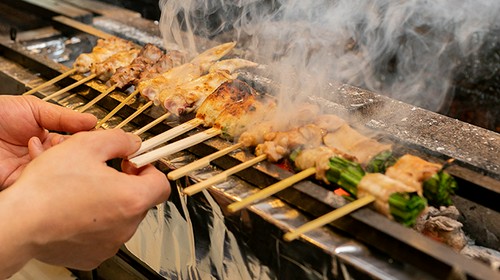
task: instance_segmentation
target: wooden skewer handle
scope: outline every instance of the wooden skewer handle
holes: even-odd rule
[[[228,206],[228,210],[231,212],[235,212],[255,202],[266,198],[280,191],[285,189],[302,180],[316,173],[316,167],[311,167],[289,177],[283,180],[261,190],[256,193],[249,196],[245,198],[238,202],[233,203]]]
[[[133,92],[128,96],[118,105],[102,119],[99,121],[95,127],[95,129],[98,129],[99,128],[112,117],[122,108],[133,98],[139,93],[139,90],[136,90]]]
[[[29,95],[33,94],[38,91],[47,87],[54,84],[70,75],[74,74],[77,70],[78,69],[74,68],[72,69],[67,71],[57,76],[50,80],[43,83],[42,84],[35,87],[24,93],[22,94],[25,95]]]
[[[169,172],[167,176],[170,180],[176,180],[186,175],[192,171],[208,166],[210,162],[239,148],[243,145],[240,143],[231,146],[202,158],[173,171]]]
[[[213,137],[220,134],[222,132],[218,129],[211,128],[203,132],[198,133],[184,139],[167,145],[147,153],[142,154],[138,156],[134,157],[129,160],[134,166],[138,168],[144,166],[157,160],[168,155],[178,152],[187,148],[193,146]]]
[[[234,174],[251,166],[266,159],[267,155],[264,154],[242,163],[220,173],[206,180],[188,187],[183,190],[183,194],[184,193],[191,196],[201,191],[214,184],[225,181],[229,176]]]
[[[133,134],[138,135],[140,135],[161,122],[167,119],[171,114],[172,113],[168,112],[157,118],[145,126],[133,132]]]
[[[140,114],[146,110],[148,108],[153,105],[153,101],[148,101],[148,102],[139,108],[131,115],[116,126],[114,127],[117,128],[121,128],[127,124]]]
[[[182,134],[195,128],[203,121],[197,118],[193,119],[168,130],[162,133],[143,142],[140,147],[138,151],[130,157],[134,157],[158,146]]]
[[[100,100],[102,99],[110,93],[115,90],[117,86],[115,85],[113,85],[105,91],[100,94],[92,100],[88,102],[88,103],[81,107],[76,111],[80,112],[84,112],[85,111]]]
[[[346,215],[375,201],[375,197],[368,195],[359,199],[322,216],[305,224],[294,230],[285,234],[283,238],[286,241],[291,241],[297,238],[302,234],[330,223]]]
[[[88,76],[66,87],[62,89],[43,98],[42,100],[47,101],[52,99],[67,92],[72,89],[86,82],[87,82],[96,77],[96,74],[92,74]]]

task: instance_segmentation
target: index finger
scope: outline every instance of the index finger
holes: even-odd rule
[[[33,96],[22,96],[30,105],[32,109],[33,115],[38,124],[45,129],[74,133],[93,129],[97,122],[97,118],[90,114],[76,112],[70,109],[43,101]]]

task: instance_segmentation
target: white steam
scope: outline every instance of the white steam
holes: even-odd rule
[[[449,90],[454,69],[470,55],[482,48],[484,37],[493,30],[500,31],[500,0],[401,0],[397,1],[383,0],[316,0],[312,1],[292,0],[259,1],[255,0],[159,0],[162,11],[160,26],[164,40],[170,44],[175,43],[191,53],[202,51],[194,38],[200,36],[221,41],[236,40],[240,48],[250,51],[257,62],[269,65],[271,78],[293,89],[280,96],[287,100],[294,100],[313,94],[322,96],[324,85],[330,81],[339,81],[384,94],[403,101],[432,110],[439,110]]]

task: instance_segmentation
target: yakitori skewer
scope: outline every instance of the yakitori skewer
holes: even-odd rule
[[[264,118],[264,114],[276,106],[273,100],[253,95],[239,103],[228,104],[227,108],[219,114],[212,128],[206,131],[210,131],[209,135],[205,131],[188,137],[182,140],[143,154],[140,154],[147,150],[148,143],[145,141],[137,153],[131,156],[130,162],[138,167],[155,161],[167,155],[187,148],[221,134],[225,137],[233,138],[241,134],[245,129],[245,125],[251,125],[258,122]],[[193,120],[201,121],[197,117]]]
[[[285,240],[290,241],[297,238],[302,234],[327,224],[349,213],[372,203],[377,211],[407,226],[412,226],[421,212],[426,206],[428,202],[435,207],[452,205],[450,197],[454,192],[457,186],[456,181],[444,171],[442,165],[429,162],[412,155],[404,155],[392,166],[387,169],[389,174],[373,173],[364,173],[360,166],[341,158],[335,158],[331,160],[331,170],[327,176],[332,181],[340,185],[348,192],[359,199],[320,217],[284,235]]]
[[[327,129],[313,123],[309,123],[283,132],[278,131],[268,132],[269,135],[265,136],[270,140],[257,145],[255,152],[257,157],[262,157],[263,160],[268,160],[272,162],[276,162],[285,157],[292,151],[300,147],[309,148],[320,146],[322,143],[322,138]],[[183,189],[187,193],[194,193],[189,188],[200,190],[200,186],[207,187],[210,185],[204,182],[201,182]],[[332,118],[336,121],[341,119],[335,116]],[[214,178],[209,182],[212,184],[216,183]],[[221,180],[216,182],[222,182],[226,178],[220,177]],[[339,125],[337,123],[336,126],[331,126],[334,128]],[[291,181],[291,179],[286,181]]]
[[[174,88],[185,84],[191,82],[199,88],[204,90],[208,87],[213,87],[216,80],[214,76],[212,79],[203,78],[201,77],[216,61],[225,55],[234,47],[235,43],[227,43],[215,47],[208,50],[195,57],[191,62],[180,65],[160,74],[139,81],[135,94],[138,92],[144,97],[153,102],[157,103],[162,103],[159,94],[162,91],[169,88]],[[120,105],[120,109],[125,105],[123,101]],[[112,116],[111,113],[105,118],[108,119]],[[148,108],[149,107],[151,103],[147,103]],[[112,110],[115,113],[119,110]],[[124,126],[125,122],[120,125]],[[103,123],[102,121],[99,126]],[[224,65],[223,63],[219,65]]]
[[[283,117],[289,121],[279,123],[273,120],[264,121],[256,124],[246,131],[241,134],[238,138],[238,142],[235,144],[222,150],[174,170],[168,174],[169,179],[175,180],[197,169],[207,166],[212,161],[242,147],[247,148],[254,147],[273,137],[269,135],[277,132],[291,126],[299,126],[305,122],[312,121],[312,117],[316,115],[319,109],[317,106],[310,104],[303,104],[294,110],[294,116]],[[222,100],[222,102],[216,98],[217,92],[208,97],[200,107],[197,112],[197,117],[204,119],[205,126],[210,126],[214,124],[218,115],[213,113],[220,111],[226,106],[227,101]],[[247,88],[247,91],[255,91],[247,84],[240,81],[237,83],[243,85],[243,87],[239,86],[234,89],[241,88]],[[238,89],[231,96],[239,97],[241,94]],[[267,117],[273,119],[273,112],[269,111]],[[236,83],[237,79],[230,84]]]
[[[240,105],[230,105],[233,106],[244,106],[243,101],[253,95],[258,94],[249,85],[241,81],[235,79],[224,83],[217,88],[213,93],[209,95],[199,107],[195,118],[147,140],[142,143],[141,147],[136,154],[140,154],[182,134],[195,128],[202,124],[206,127],[210,127],[213,126],[218,116],[231,104],[242,104]]]
[[[126,42],[114,36],[97,29],[74,20],[63,16],[57,16],[52,19],[58,21],[75,28],[83,31],[89,34],[93,34],[98,38],[100,38],[97,43],[98,48],[92,51],[96,51],[99,53],[99,57],[95,56],[91,57],[97,61],[101,61],[105,59],[104,53],[100,47],[107,48],[109,42],[116,42],[119,40]],[[73,68],[55,77],[50,80],[45,82],[26,92],[22,95],[30,95],[35,93],[43,89],[52,85],[65,78],[78,72],[82,74],[87,72],[91,69],[85,69],[80,67],[75,64]],[[114,51],[120,51],[120,47],[119,47]]]
[[[209,73],[189,82],[175,86],[169,87],[161,91],[157,99],[169,113],[177,115],[186,114],[196,110],[203,101],[216,90],[219,86],[225,82],[234,80],[238,74],[230,74],[237,69],[245,67],[253,67],[257,65],[256,63],[242,59],[228,59],[214,63],[210,68]],[[150,101],[137,110],[139,110],[116,127],[122,127],[134,118],[141,112],[153,105],[153,101]]]
[[[161,58],[167,59],[171,62],[173,61],[170,55],[164,55],[162,50],[152,44],[147,43],[129,65],[118,67],[106,83],[109,87],[108,89],[83,106],[78,109],[79,112],[83,112],[113,91],[117,88],[124,88],[127,86],[137,83],[140,78],[142,73],[149,71],[153,71],[157,69],[156,65]]]
[[[336,142],[337,147],[325,147],[329,153],[345,154],[353,153],[360,158],[366,160],[367,156],[373,156],[374,153],[387,149],[389,146],[382,144],[376,145],[373,140],[360,134],[353,130],[345,129],[340,129],[347,125],[345,121],[333,115],[326,115],[318,117],[314,124],[309,124],[283,132],[274,132],[272,141],[266,141],[258,145],[255,150],[257,156],[266,155],[266,159],[271,161],[276,162],[287,156],[292,151],[299,148],[311,149],[316,148],[320,148],[324,145],[323,140],[325,134],[335,134],[342,131],[343,132],[349,131],[351,135],[344,136],[353,140],[352,145],[354,147],[371,144],[371,152],[367,153],[354,149],[345,149],[349,147],[340,147]],[[198,190],[209,185],[203,181],[185,189],[185,193],[193,193],[190,188]],[[305,173],[296,174],[297,178],[304,179],[300,176],[310,176],[311,169],[303,172]],[[287,185],[283,183],[275,186],[275,190],[279,191]],[[243,202],[247,205],[253,203],[251,196]],[[271,189],[263,193],[275,194]],[[293,177],[285,182],[295,182]],[[210,184],[216,183],[214,179],[211,179]],[[258,198],[263,198],[262,194],[259,194]],[[338,148],[342,148],[346,151],[339,150]]]
[[[132,43],[117,38],[105,40],[99,39],[97,44],[93,49],[91,53],[86,53],[82,54],[75,60],[74,67],[78,73],[82,74],[90,72],[88,76],[83,78],[76,82],[62,89],[43,98],[43,100],[50,100],[78,86],[95,78],[98,78],[103,81],[109,79],[116,69],[122,65],[130,63],[137,54],[139,52]]]

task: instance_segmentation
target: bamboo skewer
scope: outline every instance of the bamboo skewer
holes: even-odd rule
[[[133,98],[139,93],[139,90],[137,89],[128,96],[118,105],[102,119],[99,121],[95,127],[95,129],[97,129],[101,127],[104,123],[112,117],[122,108]]]
[[[176,180],[186,175],[192,171],[208,166],[210,162],[231,152],[243,146],[240,142],[236,144],[231,146],[214,153],[202,158],[195,161],[189,164],[168,173],[167,177],[171,180]]]
[[[283,237],[285,241],[291,241],[299,237],[300,235],[330,223],[348,214],[369,204],[375,201],[375,196],[367,195],[348,204],[307,223],[292,231],[285,234]]]
[[[173,128],[158,135],[147,140],[142,143],[138,151],[129,157],[134,157],[146,151],[156,147],[167,141],[172,139],[189,131],[195,128],[203,122],[200,119],[196,118],[189,121],[179,125]]]
[[[139,168],[146,165],[151,163],[161,158],[200,143],[206,140],[216,136],[220,134],[222,130],[211,128],[207,130],[196,134],[186,138],[181,141],[178,141],[144,154],[134,157],[128,160],[136,167]]]
[[[100,94],[92,100],[90,101],[86,104],[78,109],[77,111],[82,113],[83,112],[85,111],[100,100],[116,89],[118,87],[115,85],[113,85],[105,91]]]
[[[161,122],[167,119],[171,114],[172,113],[168,112],[157,118],[145,126],[133,132],[133,134],[138,135],[140,135]]]
[[[205,189],[210,186],[215,184],[226,180],[229,176],[241,171],[249,167],[267,159],[267,155],[264,154],[247,161],[235,166],[216,175],[206,180],[188,187],[183,190],[183,194],[184,193],[191,196]]]
[[[117,128],[121,128],[127,124],[141,113],[151,106],[153,105],[153,101],[149,101],[149,102],[145,104],[136,110],[136,112],[135,112],[116,126],[114,127]]]
[[[43,98],[42,99],[42,100],[47,101],[52,99],[67,92],[68,91],[82,84],[91,80],[96,77],[96,74],[90,74],[90,75],[68,86],[62,89]]]
[[[30,95],[35,93],[42,89],[43,89],[58,82],[59,81],[75,73],[78,70],[75,68],[72,69],[67,71],[57,76],[50,80],[43,83],[42,84],[35,87],[24,93],[22,94],[25,95]]]
[[[231,212],[235,212],[257,201],[267,198],[272,195],[287,188],[300,181],[316,173],[316,167],[311,167],[289,177],[283,180],[261,190],[245,198],[238,202],[233,203],[228,206],[228,210]]]

